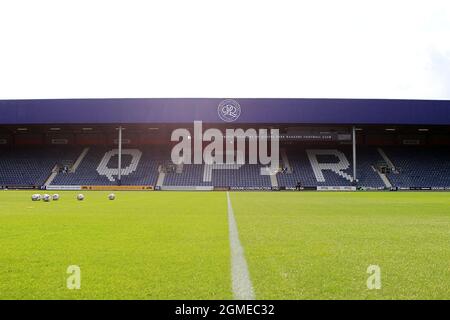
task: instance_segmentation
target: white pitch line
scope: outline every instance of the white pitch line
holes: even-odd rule
[[[244,250],[240,242],[237,226],[229,194],[227,191],[228,213],[229,232],[231,255],[231,265],[232,285],[233,295],[235,300],[254,300],[255,298],[253,287],[251,282],[247,264],[244,253]]]

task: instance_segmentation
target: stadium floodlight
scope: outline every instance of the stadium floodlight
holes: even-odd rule
[[[77,200],[81,201],[84,200],[84,195],[82,194],[78,194],[77,196]]]
[[[48,202],[51,200],[51,196],[48,194],[44,194],[42,197],[43,201]]]
[[[59,194],[53,194],[52,198],[54,199],[52,200],[59,200],[60,197]]]
[[[115,200],[115,195],[116,194],[112,193],[108,195],[108,199],[111,200]]]

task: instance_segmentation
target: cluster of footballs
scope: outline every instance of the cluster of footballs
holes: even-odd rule
[[[50,195],[48,194],[42,194],[44,195],[37,194],[33,194],[32,197],[32,201],[38,201],[42,200],[46,202],[50,201],[51,200],[55,200],[53,201],[59,200],[60,196],[57,194]]]
[[[39,201],[41,200],[45,202],[50,202],[48,201],[52,200],[56,201],[60,199],[60,198],[59,194],[55,194],[51,195],[47,194],[40,195],[42,194],[33,194],[31,198],[33,202],[34,201]],[[76,198],[77,200],[81,201],[85,198],[83,194],[78,194]],[[108,195],[108,199],[111,200],[115,200],[115,193],[114,195],[113,193]]]

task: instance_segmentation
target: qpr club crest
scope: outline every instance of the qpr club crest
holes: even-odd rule
[[[222,101],[221,101],[219,105],[218,106],[218,114],[220,118],[221,119],[226,122],[231,122],[236,121],[239,117],[241,113],[241,108],[238,102],[232,99],[226,99]]]

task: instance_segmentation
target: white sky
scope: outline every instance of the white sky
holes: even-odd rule
[[[450,1],[424,0],[331,1],[201,0],[122,1],[108,0],[29,0],[0,0],[0,99],[23,98],[159,97],[305,97],[450,99]]]

